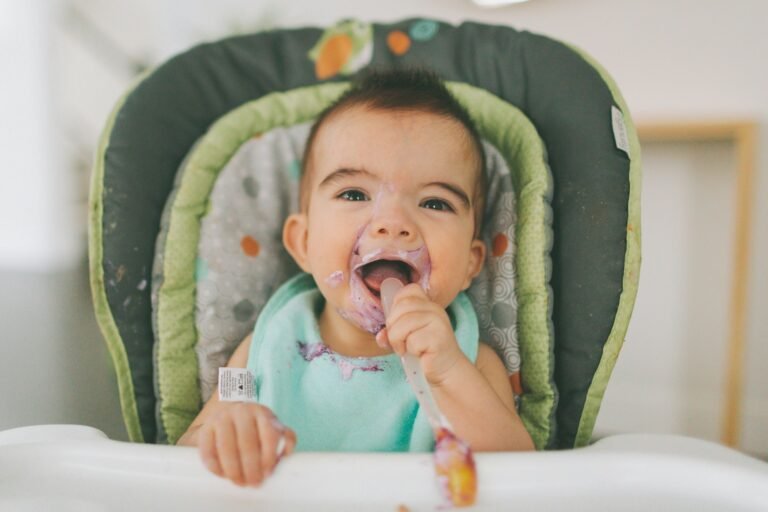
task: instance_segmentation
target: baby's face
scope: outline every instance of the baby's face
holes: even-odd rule
[[[485,246],[478,240],[473,240],[474,214],[472,199],[475,193],[477,166],[470,139],[458,122],[423,112],[403,113],[354,107],[328,118],[317,134],[308,167],[309,204],[306,213],[305,257],[302,266],[313,275],[329,306],[362,329],[375,333],[384,325],[384,318],[379,295],[380,283],[387,277],[396,277],[405,283],[417,282],[432,300],[445,308],[481,269]]]

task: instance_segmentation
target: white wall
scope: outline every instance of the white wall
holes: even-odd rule
[[[51,110],[53,91],[50,87],[50,32],[52,24],[52,2],[15,2],[11,0],[0,0],[0,60],[4,69],[0,99],[0,147],[3,153],[0,192],[0,268],[5,267],[44,270],[74,264],[81,250],[82,240],[77,237],[83,231],[73,216],[74,183],[69,175],[69,170],[59,158],[58,142],[52,130],[54,118]]]
[[[643,216],[643,265],[637,301],[627,338],[606,395],[598,428],[604,432],[633,430],[660,432],[679,432],[714,440],[719,439],[721,397],[724,384],[724,359],[729,332],[728,327],[735,194],[733,149],[728,143],[658,143],[646,146],[644,153]],[[756,425],[753,418],[750,424],[753,430]]]
[[[574,44],[589,52],[615,77],[636,120],[750,118],[764,126],[768,117],[768,38],[764,35],[768,4],[762,0],[656,0],[541,0],[495,9],[482,9],[465,0],[373,0],[312,2],[256,0],[133,2],[82,0],[72,1],[104,28],[118,46],[155,62],[198,42],[262,26],[324,26],[346,16],[388,22],[405,17],[428,16],[454,22],[470,19],[540,32]],[[636,314],[598,421],[598,431],[645,430],[686,433],[716,439],[722,372],[731,256],[728,251],[732,226],[733,152],[728,146],[657,145],[645,147],[644,237],[646,253]],[[53,68],[59,84],[55,102],[62,118],[76,119],[85,140],[95,140],[113,102],[131,78],[92,55],[80,33],[60,33],[55,61],[46,66],[47,4],[1,0],[4,14],[0,19],[0,54],[18,68],[11,85],[20,100],[12,102],[3,94],[1,126],[4,141],[15,140],[9,158],[7,145],[0,200],[0,265],[53,266],[72,261],[66,250],[50,252],[46,237],[79,229],[77,222],[61,231],[58,218],[66,216],[66,204],[54,192],[65,187],[55,158],[55,139],[46,124],[50,115],[42,106],[52,92],[42,86]],[[761,130],[752,253],[744,434],[742,446],[752,452],[768,453],[768,376],[761,367],[768,355],[768,269],[762,263],[768,260],[768,157],[768,130]]]

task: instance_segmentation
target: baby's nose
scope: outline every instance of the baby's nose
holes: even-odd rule
[[[414,240],[417,235],[416,229],[412,222],[401,216],[381,216],[371,222],[371,235],[376,238],[393,239],[399,240],[403,242],[408,242]]]

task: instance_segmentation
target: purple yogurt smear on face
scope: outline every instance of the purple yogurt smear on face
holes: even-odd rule
[[[350,297],[355,309],[349,310],[338,310],[340,315],[365,330],[376,335],[385,325],[385,317],[380,298],[371,291],[362,278],[360,269],[371,262],[381,260],[393,260],[405,262],[418,274],[417,284],[427,293],[429,289],[429,280],[431,269],[431,264],[428,252],[424,245],[414,250],[390,250],[378,248],[360,256],[360,241],[364,230],[361,230],[350,258]]]
[[[305,361],[310,362],[319,357],[324,356],[328,356],[329,360],[337,365],[341,373],[342,379],[346,381],[351,379],[355,370],[359,370],[365,372],[379,372],[384,371],[386,365],[386,361],[379,361],[361,357],[359,358],[353,358],[342,356],[336,353],[323,343],[306,343],[297,341],[299,352]]]
[[[344,278],[344,274],[341,270],[337,270],[329,275],[325,280],[325,282],[334,288],[338,287],[342,283]]]

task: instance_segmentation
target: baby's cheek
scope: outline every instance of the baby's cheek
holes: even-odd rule
[[[449,268],[453,269],[449,272],[434,272],[430,281],[430,290],[428,294],[431,300],[444,308],[448,306],[462,290],[465,275],[462,271],[464,267],[459,266],[457,261]]]
[[[309,255],[314,261],[312,262],[316,265],[334,266],[336,260],[339,256],[339,242],[332,231],[325,229],[316,229],[309,232],[308,247]]]
[[[450,302],[450,292],[446,288],[446,284],[443,279],[434,276],[434,273],[429,283],[429,289],[427,293],[429,300],[443,307],[447,307]]]
[[[319,230],[311,234],[308,243],[308,258],[314,275],[319,285],[323,283],[326,287],[333,289],[338,288],[349,281],[350,273],[349,264],[352,247],[346,240],[342,239],[336,234]]]

